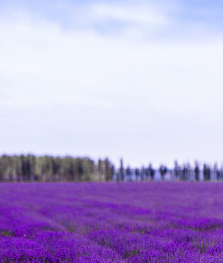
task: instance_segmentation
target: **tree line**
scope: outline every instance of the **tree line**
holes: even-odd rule
[[[142,181],[146,180],[152,181],[156,178],[157,179],[165,180],[190,181],[210,181],[215,180],[223,181],[223,164],[221,168],[218,168],[216,162],[213,167],[205,163],[201,166],[196,160],[194,167],[191,166],[190,163],[186,163],[179,165],[175,160],[173,169],[169,169],[165,164],[161,164],[158,169],[154,169],[150,163],[148,167],[135,168],[131,168],[128,165],[125,169],[123,165],[123,161],[121,158],[120,163],[120,168],[115,171],[114,178],[115,181]]]
[[[136,168],[132,169],[130,166],[124,167],[122,158],[120,162],[119,168],[116,169],[112,162],[107,157],[103,160],[99,159],[97,162],[87,157],[79,157],[75,158],[70,156],[60,157],[55,157],[46,155],[42,156],[37,156],[30,154],[27,155],[12,155],[14,156],[4,155],[0,156],[0,181],[16,181],[20,182],[31,181],[49,182],[58,181],[109,181],[113,180],[115,181],[154,180],[157,176],[161,178],[161,180],[165,180],[167,175],[174,180],[189,180],[198,181],[223,180],[223,166],[219,169],[216,164],[212,167],[209,165],[204,163],[202,168],[196,161],[194,167],[187,163],[180,166],[176,160],[173,169],[169,169],[162,163],[158,169],[154,169],[150,163],[147,167]]]
[[[114,167],[111,161],[107,157],[103,160],[99,159],[96,163],[91,159],[87,157],[79,157],[75,158],[70,156],[60,157],[55,157],[46,155],[44,156],[37,156],[30,154],[26,155],[12,155],[14,156],[4,155],[0,156],[0,181],[19,181],[23,182],[28,181],[39,181],[43,182],[60,181],[109,181],[113,179]]]

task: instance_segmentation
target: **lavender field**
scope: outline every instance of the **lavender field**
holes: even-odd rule
[[[0,184],[0,262],[203,262],[223,262],[223,183],[156,182],[150,183],[40,183]]]

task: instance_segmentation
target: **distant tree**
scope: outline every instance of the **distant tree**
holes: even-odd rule
[[[84,179],[83,177],[84,182],[85,181],[89,181],[93,180],[94,170],[94,165],[95,167],[94,161],[88,158],[84,158],[83,161]]]
[[[210,179],[210,167],[206,164],[204,164],[203,169],[204,180],[207,181],[211,180]]]
[[[66,156],[63,160],[63,180],[68,181],[74,181],[76,173],[75,173],[76,171],[74,170],[76,170],[74,158],[70,157],[71,156]]]
[[[222,162],[221,168],[219,170],[219,177],[221,181],[223,178],[223,164]]]
[[[218,167],[217,163],[215,163],[214,166],[214,172],[217,180],[218,180],[222,179],[220,175],[221,175],[220,170]]]
[[[136,178],[139,178],[140,172],[139,174],[139,169],[137,167],[135,170],[135,174]]]
[[[10,156],[6,155],[2,155],[1,159],[1,163],[0,178],[1,176],[0,180],[4,181],[7,180],[7,181],[11,179],[12,171],[12,161]]]
[[[112,178],[111,179],[115,178],[113,177],[115,172],[115,166],[113,164],[111,167],[111,174]]]
[[[146,171],[145,167],[143,166],[142,165],[141,172],[141,180],[144,180],[145,179]]]
[[[123,163],[123,159],[120,159],[120,166],[119,171],[120,175],[121,179],[120,177],[121,181],[124,181],[124,170]]]
[[[22,181],[22,164],[20,156],[14,155],[13,158],[13,173],[15,177],[15,180],[20,181]]]
[[[190,172],[191,168],[190,170],[190,164],[188,163],[186,164],[184,164],[182,172],[182,179],[184,180],[188,180],[190,177]]]
[[[52,159],[54,159],[50,156],[49,156],[46,155],[41,158],[42,160],[42,180],[44,181],[48,181],[46,182],[52,181],[53,171],[53,164]]]
[[[0,161],[0,181],[4,181],[4,166],[3,159],[1,156]]]
[[[21,168],[23,181],[28,181],[26,180],[30,181],[31,179],[32,174],[34,169],[34,161],[31,155],[26,155],[28,156],[21,155]]]
[[[42,168],[43,158],[41,157],[36,157],[35,164],[34,173],[34,177],[35,181],[41,181],[44,179],[42,178],[43,174]]]
[[[219,175],[220,175],[217,163],[215,163],[214,166],[213,170],[214,174],[214,178],[215,180],[219,180]]]
[[[28,161],[30,165],[30,173],[28,177],[28,180],[32,180],[33,182],[34,178],[35,168],[36,157],[34,155],[30,154],[27,156]]]
[[[75,160],[77,175],[78,181],[84,181],[84,171],[83,160],[80,158],[76,158]]]
[[[52,167],[53,177],[53,181],[57,181],[60,180],[62,168],[62,161],[60,157],[55,157],[57,158],[52,158]]]
[[[147,170],[148,176],[150,176],[151,180],[154,180],[155,171],[152,167],[152,164],[149,164],[149,166]]]
[[[129,165],[126,170],[127,181],[128,180],[129,182],[131,175],[131,169]]]
[[[112,165],[108,158],[106,158],[104,162],[105,164],[105,180],[108,181],[112,180],[113,174],[113,170]]]
[[[102,160],[100,159],[99,158],[97,167],[98,179],[100,181],[102,181],[102,171],[103,173],[102,168]]]
[[[167,167],[164,165],[160,165],[159,171],[161,176],[162,180],[164,180],[164,177],[167,172]]]
[[[195,176],[195,181],[199,181],[199,172],[200,172],[198,163],[199,162],[195,161],[195,170],[194,168]]]
[[[181,173],[181,167],[179,166],[177,161],[175,161],[174,166],[174,173],[176,178],[180,179]]]

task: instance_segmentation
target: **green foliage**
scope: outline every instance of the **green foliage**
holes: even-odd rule
[[[12,235],[8,232],[10,231],[5,230],[7,231],[4,231],[0,232],[1,236],[2,235],[7,237]]]
[[[97,176],[99,181],[102,181],[103,179],[103,163],[101,159],[98,160],[97,171]]]
[[[107,157],[104,161],[105,171],[105,180],[108,181],[112,180],[113,172],[113,166]]]
[[[56,181],[85,181],[102,180],[106,179],[108,181],[112,179],[113,171],[112,164],[107,158],[103,161],[99,160],[97,167],[93,160],[87,157],[81,158],[80,157],[74,158],[70,156],[65,156],[64,158],[58,157],[46,156],[35,156],[30,154],[28,155],[12,156],[4,155],[0,156],[0,181],[41,181],[45,182]],[[94,176],[96,171],[98,171],[99,178],[98,179]]]

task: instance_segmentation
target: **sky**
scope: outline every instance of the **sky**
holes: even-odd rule
[[[119,160],[123,157],[124,165],[137,166],[152,164],[156,167],[163,163],[172,168],[176,158],[180,164],[190,161],[193,166],[195,160],[213,165],[216,161],[221,166],[223,159],[223,43],[223,2],[218,0],[213,1],[209,0],[128,0],[111,1],[101,0],[66,0],[60,1],[0,0],[0,154],[26,154],[62,156],[87,156],[94,159],[109,157],[114,164],[119,165]]]

